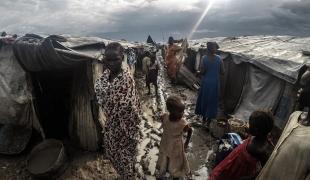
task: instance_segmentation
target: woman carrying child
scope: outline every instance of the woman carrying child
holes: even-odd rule
[[[189,164],[185,153],[189,143],[192,133],[192,129],[187,122],[183,117],[185,106],[182,102],[179,97],[175,96],[169,96],[166,102],[167,109],[170,113],[165,113],[162,117],[163,134],[161,140],[159,152],[159,156],[157,164],[157,168],[160,175],[164,175],[168,171],[173,178],[179,178],[184,177],[190,173]],[[183,143],[183,133],[187,133],[187,137],[185,143]]]

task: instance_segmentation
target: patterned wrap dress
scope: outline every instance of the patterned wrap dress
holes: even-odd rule
[[[168,171],[172,177],[184,177],[191,172],[190,170],[184,147],[183,134],[184,127],[188,125],[186,120],[182,119],[179,121],[174,122],[169,120],[169,114],[163,114],[163,120],[162,124],[163,128],[163,133],[160,144],[159,155],[158,160],[156,165],[160,175],[164,175],[168,169]]]
[[[95,81],[95,91],[98,103],[100,104],[106,114],[107,120],[104,129],[103,135],[105,156],[112,162],[114,167],[122,178],[127,180],[136,179],[136,172],[135,168],[136,158],[136,149],[139,137],[140,110],[140,106],[134,80],[130,75],[129,70],[123,70],[111,83],[109,80],[110,70],[105,70],[102,76]]]

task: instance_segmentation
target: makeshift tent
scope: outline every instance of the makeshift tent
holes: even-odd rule
[[[1,41],[0,54],[0,121],[0,153],[5,154],[11,154],[20,153],[26,146],[29,140],[32,133],[31,129],[33,124],[32,120],[33,114],[31,103],[31,97],[30,88],[26,83],[30,81],[27,75],[16,60],[13,53],[12,49],[12,45]]]
[[[276,119],[276,124],[279,128],[283,128],[289,116],[294,108],[298,85],[298,78],[303,71],[305,66],[310,65],[310,57],[304,54],[305,51],[309,51],[310,47],[310,38],[303,38],[284,36],[252,36],[248,37],[224,38],[209,38],[190,41],[189,55],[184,64],[194,73],[200,65],[201,61],[206,49],[206,43],[209,41],[216,41],[220,47],[219,53],[222,57],[226,71],[225,75],[221,81],[222,101],[223,106],[222,109],[224,112],[244,121],[248,121],[249,116],[254,110],[261,109],[268,109],[274,112]]]
[[[81,147],[88,150],[95,150],[99,148],[100,134],[100,129],[97,117],[92,116],[91,104],[93,97],[91,90],[93,85],[93,73],[86,73],[92,70],[89,68],[95,59],[95,55],[100,54],[100,50],[104,49],[104,43],[100,43],[89,45],[84,47],[79,44],[70,48],[63,45],[58,41],[61,38],[53,36],[45,38],[35,35],[27,35],[18,39],[13,46],[13,50],[16,58],[25,71],[29,74],[32,83],[28,85],[33,87],[32,95],[36,113],[42,125],[45,134],[47,138],[61,138],[69,136]],[[89,56],[82,54],[83,49],[93,56]],[[62,41],[67,41],[64,37]],[[80,51],[72,50],[76,48]]]
[[[100,110],[95,101],[94,89],[93,88],[95,79],[101,75],[104,68],[100,60],[104,52],[105,45],[113,41],[92,37],[72,37],[68,36],[64,37],[55,35],[44,37],[32,34],[28,34],[23,37],[17,39],[13,46],[2,47],[0,56],[1,72],[6,72],[0,75],[1,80],[0,85],[0,97],[3,103],[0,106],[0,124],[14,124],[30,127],[33,118],[37,117],[43,128],[35,128],[43,131],[47,138],[56,138],[61,139],[68,137],[83,149],[94,151],[100,147],[101,139],[101,131],[105,121],[104,113]],[[138,47],[143,47],[143,44],[124,42],[120,42],[125,48],[127,53],[130,48]],[[31,110],[33,116],[25,116],[23,115]],[[31,117],[25,120],[21,117]]]

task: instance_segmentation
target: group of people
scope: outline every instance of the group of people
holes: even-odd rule
[[[95,90],[97,102],[103,109],[106,114],[107,118],[104,129],[103,139],[105,156],[110,160],[122,179],[130,180],[137,179],[136,160],[136,150],[139,138],[139,128],[141,109],[137,92],[135,86],[135,82],[128,70],[122,68],[122,63],[124,56],[124,50],[120,43],[111,43],[107,45],[105,52],[105,58],[103,61],[105,68],[102,76],[95,81]],[[170,96],[166,102],[169,113],[163,114],[161,119],[164,131],[160,145],[160,152],[157,167],[160,173],[164,174],[168,169],[173,177],[182,177],[190,172],[188,162],[186,158],[185,151],[188,145],[191,136],[192,130],[183,117],[185,106],[178,96]],[[154,55],[148,53],[149,60],[145,62],[146,78],[147,86],[150,87],[150,83],[153,83],[157,90],[157,78],[159,66]],[[183,132],[189,133],[184,147],[183,138]]]
[[[216,53],[219,48],[218,44],[215,42],[207,42],[207,53],[203,56],[201,64],[199,69],[196,73],[197,76],[201,78],[201,85],[197,99],[195,113],[203,117],[203,121],[208,127],[211,121],[217,117],[218,108],[219,104],[220,80],[221,76],[224,75],[224,67],[223,62],[220,57]],[[165,60],[167,67],[167,73],[172,82],[176,82],[178,66],[178,60],[176,56],[177,53],[183,49],[179,46],[174,43],[178,43],[183,40],[175,40],[171,37],[169,37],[167,50],[166,53]]]
[[[307,139],[310,135],[310,118],[309,114],[310,102],[310,69],[301,78],[303,88],[300,92],[299,101],[301,108],[308,108],[307,112],[298,111],[292,114],[277,144],[274,148],[268,137],[273,128],[273,117],[270,112],[262,111],[254,111],[249,118],[249,137],[212,170],[210,179],[214,180],[229,179],[295,179],[310,179],[310,145]],[[139,138],[140,113],[141,109],[137,92],[135,86],[135,82],[128,70],[122,68],[122,62],[124,55],[124,48],[118,43],[111,43],[106,46],[104,63],[106,67],[101,77],[95,81],[95,91],[98,103],[103,109],[107,117],[103,137],[105,155],[110,160],[122,179],[138,179],[136,167],[136,150]],[[180,97],[172,95],[167,98],[166,104],[168,112],[161,116],[163,132],[160,144],[158,161],[156,166],[159,176],[169,172],[172,177],[177,178],[183,177],[191,173],[186,154],[187,149],[192,133],[192,129],[184,117],[185,106]],[[208,125],[211,119],[216,118],[219,95],[219,78],[224,73],[223,62],[217,54],[218,44],[210,42],[207,47],[208,52],[203,58],[201,68],[198,73],[202,80],[201,87],[197,99],[196,114],[201,115]],[[148,54],[144,64],[146,75],[146,84],[150,92],[150,84],[154,84],[157,93],[157,79],[159,66],[155,55]],[[174,57],[179,48],[174,47],[173,42],[168,47],[166,59],[168,76],[174,79],[175,75]],[[186,132],[187,137],[184,143],[183,136]]]
[[[310,136],[310,68],[309,68],[302,76],[300,81],[302,86],[299,92],[298,102],[300,107],[298,107],[304,111],[297,111],[292,113],[275,147],[268,140],[268,136],[273,127],[273,120],[272,115],[263,111],[259,111],[253,112],[249,119],[249,130],[250,136],[213,169],[210,178],[212,180],[241,179],[273,180],[277,179],[286,180],[310,180],[310,143],[308,140]]]

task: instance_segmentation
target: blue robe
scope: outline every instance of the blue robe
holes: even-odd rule
[[[203,59],[203,67],[206,71],[206,72],[203,76],[201,82],[201,86],[199,92],[199,94],[197,100],[195,113],[204,117],[205,118],[216,118],[217,114],[219,97],[219,92],[221,64],[221,60],[219,56],[215,56],[215,60],[208,60],[207,56],[206,55]]]

